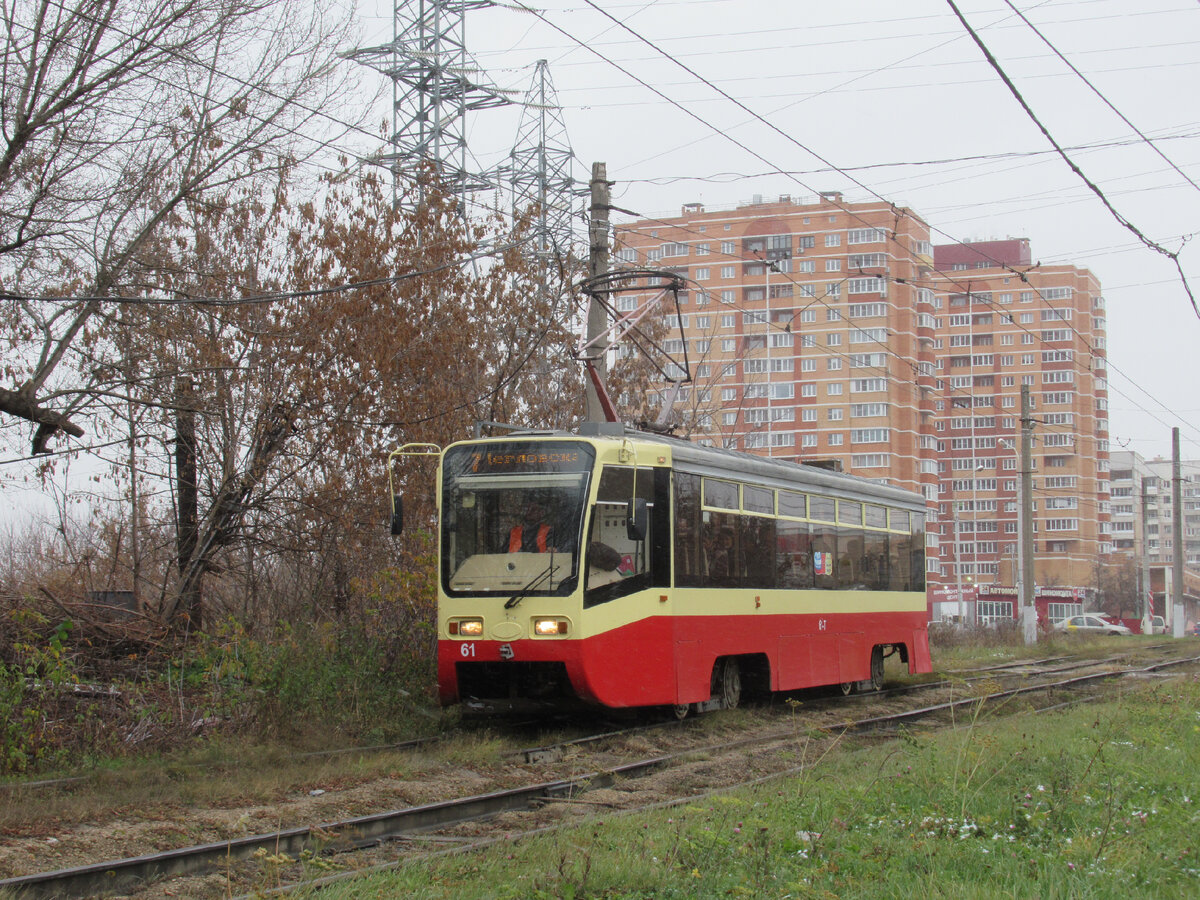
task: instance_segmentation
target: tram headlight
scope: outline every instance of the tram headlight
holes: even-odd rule
[[[465,619],[452,620],[448,624],[448,630],[451,635],[455,635],[463,637],[481,637],[483,634],[483,620],[480,618],[467,618]]]
[[[533,631],[536,636],[551,636],[564,635],[568,633],[568,624],[565,619],[553,618],[540,618],[534,619],[533,626]]]

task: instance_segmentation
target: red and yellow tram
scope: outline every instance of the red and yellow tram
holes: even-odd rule
[[[532,432],[452,444],[441,453],[439,471],[438,685],[442,704],[463,702],[494,710],[577,701],[608,707],[673,706],[678,711],[736,705],[744,688],[766,692],[838,684],[846,691],[880,686],[885,656],[898,652],[910,672],[930,672],[924,573],[924,500],[917,494],[823,469],[692,444],[686,441],[600,423],[575,434]]]

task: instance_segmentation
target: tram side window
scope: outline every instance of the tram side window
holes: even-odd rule
[[[865,561],[864,534],[861,528],[843,526],[838,528],[838,550],[836,578],[836,587],[840,589],[851,589],[860,590],[865,588]]]
[[[889,586],[891,590],[900,591],[908,591],[911,577],[911,535],[905,534],[892,534],[890,545],[890,575]]]
[[[704,527],[704,551],[708,575],[705,583],[714,586],[728,587],[741,586],[744,580],[745,566],[743,548],[738,521],[742,517],[725,513],[707,512]]]
[[[912,559],[909,591],[925,591],[925,573],[926,569],[925,556],[925,517],[920,514],[913,514],[911,518],[912,530],[912,540],[911,555]]]
[[[707,582],[707,562],[704,551],[704,538],[701,516],[701,497],[700,492],[701,480],[699,476],[676,472],[675,477],[675,505],[676,523],[674,545],[676,583],[680,586],[702,586]]]
[[[889,536],[885,531],[864,531],[864,582],[867,588],[873,590],[887,590],[889,586]]]
[[[637,469],[636,495],[647,500],[650,508],[649,531],[645,541],[630,540],[625,529],[630,500],[634,491],[634,473],[631,467],[604,466],[599,483],[596,504],[591,510],[587,550],[587,582],[584,605],[593,605],[649,586],[657,531],[661,526],[661,505],[655,503],[656,470],[644,467]]]
[[[911,534],[889,534],[889,552],[890,568],[888,584],[890,589],[900,591],[920,591],[925,589],[925,550],[924,517],[918,514],[909,516],[906,512],[905,517],[913,530]],[[892,517],[893,528],[900,521],[893,510]]]
[[[832,590],[838,586],[836,574],[838,554],[838,536],[836,526],[822,523],[813,523],[811,540],[813,563],[813,586],[818,589]]]
[[[779,587],[791,589],[813,589],[814,583],[812,544],[808,523],[785,520],[781,520],[776,523],[776,542],[775,546],[776,570]]]
[[[741,516],[739,526],[743,558],[745,562],[745,586],[757,589],[769,589],[777,586],[777,568],[775,556],[777,527],[779,523],[775,519],[761,516]]]

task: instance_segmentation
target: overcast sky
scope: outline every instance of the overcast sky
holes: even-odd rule
[[[467,48],[498,86],[525,92],[538,58],[548,59],[577,161],[575,177],[586,183],[592,161],[606,161],[616,204],[647,216],[677,215],[686,201],[731,207],[756,195],[810,197],[820,190],[842,190],[849,202],[881,197],[914,210],[931,224],[934,242],[1030,237],[1035,260],[1088,267],[1099,277],[1108,303],[1111,449],[1170,455],[1170,428],[1180,426],[1184,458],[1200,458],[1200,323],[1172,260],[1147,246],[1115,217],[1055,152],[971,39],[946,0],[803,2],[799,0],[596,0],[596,4],[637,33],[633,35],[582,0],[545,0],[536,9],[560,31],[530,13],[508,7],[470,11],[466,24]],[[1200,229],[1200,174],[1200,5],[1193,0],[1012,0],[1033,28],[1002,0],[956,0],[957,5],[1046,128],[1119,213],[1148,239],[1174,252]],[[475,113],[468,128],[471,151],[483,168],[507,155],[518,127],[515,109]],[[365,8],[362,21],[367,41],[390,38],[390,6],[384,1],[376,14]],[[1184,272],[1200,297],[1200,245],[1179,253]],[[1108,103],[1155,143],[1161,157]],[[742,103],[762,121],[720,95],[718,88]]]
[[[536,14],[505,6],[467,13],[467,47],[497,85],[524,94],[538,59],[547,58],[577,161],[574,174],[585,185],[593,160],[607,163],[615,204],[648,217],[677,215],[683,202],[730,208],[756,195],[807,198],[822,190],[841,190],[850,202],[880,197],[914,210],[931,224],[934,242],[1030,237],[1034,260],[1088,267],[1099,277],[1108,305],[1111,448],[1169,457],[1171,427],[1181,428],[1183,457],[1200,460],[1200,323],[1172,260],[1145,246],[1054,152],[957,20],[947,0],[825,0],[594,0],[637,34],[630,34],[583,0],[543,0]],[[955,0],[963,13],[1054,138],[1125,219],[1151,240],[1174,252],[1200,231],[1200,179],[1200,5],[1194,0],[1012,0],[1031,23],[1103,96],[1097,96],[1003,0]],[[481,170],[504,160],[517,132],[519,109],[479,111],[469,122],[470,148]],[[358,0],[363,46],[390,41],[392,25],[389,0]],[[33,469],[24,463],[6,469],[8,497],[49,509],[52,495],[19,484]],[[1200,295],[1199,240],[1179,253],[1184,273]],[[60,495],[76,496],[78,482],[60,474]],[[1161,157],[1105,101],[1153,140]],[[361,69],[366,94],[383,80]],[[334,149],[363,150],[350,133]]]

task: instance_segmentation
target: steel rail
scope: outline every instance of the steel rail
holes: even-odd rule
[[[434,829],[525,808],[535,801],[567,797],[597,786],[609,786],[619,778],[645,774],[670,762],[671,756],[651,758],[567,779],[310,826],[302,826],[269,834],[251,836],[124,859],[0,880],[0,892],[9,891],[19,898],[73,898],[133,890],[155,880],[174,876],[206,873],[235,860],[250,858],[259,850],[296,856],[307,849],[313,852],[361,848],[401,834]]]
[[[1058,688],[1068,688],[1092,682],[1130,675],[1154,672],[1160,669],[1192,663],[1200,663],[1200,655],[1161,662],[1138,668],[1113,670],[1074,677],[1055,682],[1042,682],[982,695],[966,697],[912,710],[847,722],[829,726],[829,730],[864,731],[882,724],[924,717],[964,706],[992,702],[1031,693],[1048,691]]]

